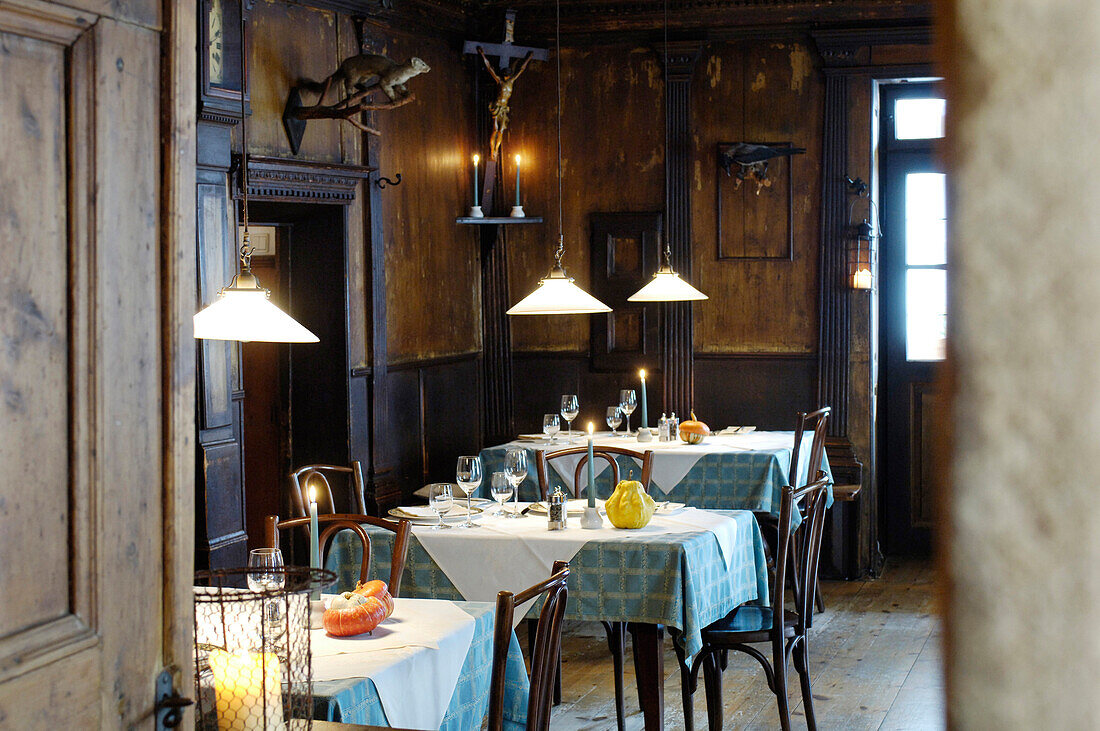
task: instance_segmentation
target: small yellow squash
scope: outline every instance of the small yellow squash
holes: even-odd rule
[[[609,520],[616,528],[631,529],[639,529],[645,527],[650,521],[656,509],[655,501],[645,491],[641,483],[634,480],[622,480],[617,485],[612,495],[605,503],[605,509]]]

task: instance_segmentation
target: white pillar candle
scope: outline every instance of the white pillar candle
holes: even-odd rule
[[[231,653],[216,648],[210,652],[209,661],[213,677],[216,703],[216,712],[219,731],[251,731],[263,729],[285,729],[282,703],[281,680],[281,669],[277,655],[273,653]]]

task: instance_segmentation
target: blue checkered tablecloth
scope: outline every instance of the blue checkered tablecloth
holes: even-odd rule
[[[732,510],[747,510],[768,513],[778,518],[782,487],[790,482],[791,447],[705,453],[668,493],[651,487],[650,493],[657,499],[681,502],[697,508]],[[513,442],[483,449],[480,454],[485,477],[479,489],[479,496],[489,498],[489,476],[496,471],[503,471],[505,455],[509,448],[522,447],[528,452],[528,476],[520,486],[519,501],[541,500],[534,451],[547,448],[543,444],[527,442]],[[602,497],[608,497],[613,489],[611,471],[606,469],[596,478],[597,494]],[[617,460],[623,480],[633,471],[636,479],[641,474],[638,464],[629,457],[619,456]],[[573,493],[554,469],[550,468],[548,474],[551,490],[560,484],[568,495]],[[624,440],[623,447],[643,452],[647,445]],[[823,456],[822,469],[831,476],[827,456]],[[664,456],[661,451],[654,451],[655,462]],[[826,505],[832,505],[831,485]],[[806,475],[800,475],[800,482],[806,483]],[[788,441],[793,445],[793,431]]]
[[[701,649],[701,630],[741,604],[755,600],[766,603],[769,597],[766,559],[760,529],[751,511],[717,511],[732,517],[738,524],[736,549],[728,570],[715,536],[708,531],[643,536],[622,530],[622,538],[591,540],[572,558],[566,618],[589,621],[600,620],[661,624],[681,631],[679,640],[690,656]],[[412,534],[401,586],[401,596],[461,600],[463,596]],[[359,575],[361,544],[348,532],[336,536],[325,565],[338,574],[340,587],[353,587]],[[371,576],[388,576],[392,547],[392,532],[367,526],[372,539]],[[545,577],[531,577],[531,585]]]
[[[495,604],[483,602],[459,602],[460,606],[475,618],[474,635],[441,728],[448,731],[463,731],[480,728],[488,709],[493,647]],[[369,678],[353,678],[344,680],[317,682],[313,683],[314,718],[353,724],[389,725],[375,685]],[[528,678],[520,645],[513,632],[507,660],[504,715],[506,728],[518,730],[525,728],[529,687]],[[354,587],[355,580],[341,586]]]

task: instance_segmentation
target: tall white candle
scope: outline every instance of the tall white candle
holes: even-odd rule
[[[596,503],[595,472],[593,442],[594,424],[589,421],[588,426],[587,453],[588,478],[587,497],[589,507],[595,507]]]
[[[639,428],[648,428],[647,400],[646,391],[646,373],[644,369],[640,369],[641,387],[641,415],[640,420],[641,422]]]
[[[516,172],[515,195],[515,206],[521,206],[520,183],[520,167],[521,157],[518,153],[516,156],[515,154]]]
[[[478,168],[480,157],[478,154],[474,154],[473,158],[474,192],[474,207],[479,207],[479,199]]]

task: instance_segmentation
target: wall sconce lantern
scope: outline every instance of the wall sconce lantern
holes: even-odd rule
[[[855,290],[870,290],[874,288],[875,252],[875,240],[881,238],[881,230],[877,207],[874,201],[870,199],[867,184],[859,178],[853,179],[847,177],[848,191],[856,196],[849,208],[846,223],[846,234],[849,241],[849,285]],[[853,224],[853,213],[856,206],[864,198],[867,202],[867,214],[859,224]],[[869,222],[873,214],[875,227]]]

